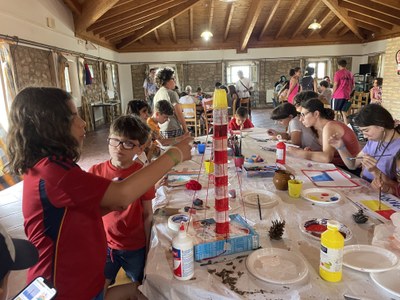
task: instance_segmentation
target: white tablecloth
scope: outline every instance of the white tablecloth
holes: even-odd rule
[[[153,227],[151,247],[148,255],[144,283],[141,287],[144,294],[150,299],[316,299],[343,299],[343,293],[373,299],[396,299],[392,295],[380,288],[373,282],[368,273],[358,272],[343,266],[343,280],[338,283],[329,283],[320,278],[318,271],[320,242],[303,234],[299,225],[312,218],[330,218],[335,219],[348,226],[353,233],[353,237],[345,244],[371,244],[375,224],[381,223],[372,218],[365,224],[359,225],[353,221],[352,216],[357,210],[353,203],[345,199],[333,205],[318,205],[300,198],[290,198],[287,191],[276,191],[271,178],[248,178],[242,173],[236,173],[233,162],[229,162],[229,189],[235,189],[238,197],[230,202],[231,209],[230,213],[238,213],[246,217],[260,235],[260,246],[264,248],[269,247],[288,249],[297,253],[306,259],[309,270],[308,276],[299,283],[288,285],[270,284],[255,278],[247,271],[245,262],[247,253],[240,253],[214,259],[210,263],[206,262],[195,262],[195,273],[193,279],[188,281],[179,281],[173,278],[172,265],[171,241],[176,233],[168,228],[167,223],[168,217],[156,216]],[[282,199],[274,208],[262,209],[263,220],[259,221],[259,211],[248,207],[243,208],[239,201],[240,192],[237,178],[242,180],[242,191],[249,191],[257,189],[275,192]],[[286,168],[294,173],[296,178],[304,181],[303,189],[315,187],[299,170],[308,168],[317,169],[325,169],[334,165],[323,164],[287,157]],[[168,207],[181,208],[192,205],[193,191],[187,191],[184,187],[166,188],[164,203]],[[262,150],[260,146],[268,143],[259,142],[250,137],[257,129],[252,133],[245,133],[243,140],[243,154],[247,157],[257,153],[271,163],[275,163],[275,153]],[[286,220],[285,232],[281,241],[270,240],[267,233],[274,219]],[[196,169],[200,167],[201,156],[194,152],[193,160],[179,165],[177,169]],[[223,283],[219,274],[223,269],[232,271],[230,276],[238,278],[236,284]],[[203,189],[197,192],[196,197],[205,200],[207,196],[207,176],[202,174],[199,181],[203,184]],[[208,205],[213,208],[214,190],[213,184],[208,190]],[[213,217],[213,209],[206,211],[206,218]],[[211,151],[211,146],[206,151],[204,159],[208,159]],[[205,215],[197,214],[194,218],[203,219]],[[345,194],[346,190],[342,189],[339,191]]]

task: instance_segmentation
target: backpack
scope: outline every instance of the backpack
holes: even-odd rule
[[[301,82],[302,90],[305,91],[311,90],[312,92],[314,89],[314,78],[310,76],[307,76],[303,77]]]

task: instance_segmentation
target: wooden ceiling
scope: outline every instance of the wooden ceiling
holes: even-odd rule
[[[249,48],[360,43],[400,36],[400,0],[237,0],[233,2],[224,0],[63,0],[74,16],[76,36],[120,52],[136,52],[235,49],[239,52],[246,52]],[[207,43],[200,36],[205,29],[213,32],[213,36]],[[314,30],[307,29],[309,25],[315,19],[322,25],[322,29]]]

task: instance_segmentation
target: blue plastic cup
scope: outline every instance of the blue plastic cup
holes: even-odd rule
[[[204,153],[206,148],[206,144],[199,144],[198,143],[197,148],[199,154],[203,154]]]

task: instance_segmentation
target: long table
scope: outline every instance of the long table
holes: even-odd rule
[[[319,277],[320,242],[305,235],[300,229],[300,223],[313,218],[332,218],[346,225],[351,229],[353,236],[345,245],[358,244],[371,244],[375,225],[382,223],[371,217],[366,224],[359,225],[354,222],[352,216],[358,209],[351,201],[345,199],[333,205],[318,205],[300,198],[291,198],[286,191],[277,191],[270,178],[248,178],[241,172],[237,172],[233,162],[229,162],[229,189],[235,189],[238,197],[230,201],[231,213],[244,216],[260,235],[260,247],[265,248],[280,248],[294,251],[305,259],[309,271],[307,277],[300,282],[288,285],[273,284],[262,281],[251,275],[246,268],[246,258],[251,252],[240,253],[195,263],[194,279],[182,282],[173,278],[171,242],[176,233],[167,227],[167,216],[155,215],[150,250],[148,254],[144,282],[140,289],[150,299],[294,299],[343,299],[344,294],[354,295],[371,299],[397,299],[376,285],[368,274],[343,267],[343,280],[338,283],[329,283]],[[265,190],[273,192],[281,198],[278,205],[268,209],[262,209],[262,218],[260,222],[258,210],[241,204],[240,197],[239,179],[241,183],[242,191]],[[156,201],[159,207],[181,208],[192,205],[193,192],[181,187],[159,189]],[[313,162],[287,157],[286,168],[295,174],[296,178],[304,181],[303,189],[315,187],[312,182],[299,170],[310,168],[315,169],[332,169],[333,165]],[[275,153],[263,150],[261,146],[266,144],[249,137],[250,133],[245,133],[242,140],[243,154],[247,157],[258,154],[269,163],[275,163]],[[199,180],[204,187],[195,195],[203,200],[208,198],[208,205],[213,208],[214,190],[213,184],[207,189],[207,176],[202,169]],[[271,240],[268,236],[268,230],[275,219],[286,220],[285,231],[282,240]],[[201,161],[210,157],[212,147],[208,147],[203,158],[193,150],[193,160],[178,165],[177,169],[199,169]],[[228,281],[223,282],[224,272],[237,279],[233,284]],[[360,178],[355,178],[361,185],[363,190],[369,188]],[[212,209],[205,211],[207,218],[212,217],[214,213]],[[206,216],[198,212],[193,219],[202,219]],[[340,189],[340,193],[354,192],[354,189]],[[266,131],[259,129],[254,129],[253,133]]]

